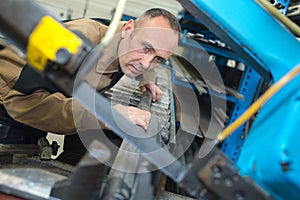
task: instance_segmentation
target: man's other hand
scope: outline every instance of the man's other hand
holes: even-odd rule
[[[152,95],[152,100],[153,102],[158,101],[160,100],[162,96],[162,92],[158,86],[154,83],[150,82],[151,83],[148,83],[142,86],[140,86],[140,90],[141,88],[142,92],[146,92],[147,89],[150,90],[150,91]]]
[[[145,131],[148,129],[150,121],[151,115],[151,113],[147,111],[131,106],[124,106],[120,104],[116,104],[116,105],[112,107],[116,110],[126,118],[132,123],[141,126]]]

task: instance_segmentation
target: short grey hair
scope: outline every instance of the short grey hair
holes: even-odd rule
[[[164,9],[160,8],[153,8],[146,11],[140,16],[135,20],[136,26],[137,27],[142,24],[145,20],[150,19],[161,16],[168,20],[169,23],[171,27],[174,31],[178,32],[179,36],[178,38],[180,39],[180,35],[182,31],[181,28],[181,27],[176,17],[170,12]]]

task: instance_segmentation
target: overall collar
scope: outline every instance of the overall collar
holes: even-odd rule
[[[103,51],[103,53],[101,57],[97,63],[96,70],[97,73],[106,74],[114,73],[119,71],[121,70],[120,67],[118,56],[118,50],[119,44],[121,40],[121,32],[123,25],[124,27],[125,22],[121,22],[117,29],[115,36],[112,39],[110,43]]]

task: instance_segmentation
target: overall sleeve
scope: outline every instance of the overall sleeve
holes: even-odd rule
[[[41,130],[58,134],[71,134],[77,132],[78,130],[82,130],[99,128],[99,125],[92,115],[87,111],[76,101],[72,98],[67,98],[60,93],[55,93],[51,94],[46,91],[42,90],[37,91],[29,95],[25,95],[15,90],[11,90],[6,97],[4,102],[4,106],[11,117],[18,121],[22,123]],[[96,123],[97,124],[93,124],[92,121]]]

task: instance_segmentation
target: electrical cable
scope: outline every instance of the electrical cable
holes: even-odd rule
[[[113,37],[117,29],[118,25],[121,20],[123,13],[126,2],[126,0],[119,0],[114,16],[109,26],[108,30],[105,35],[101,42],[102,45],[106,46],[110,41]]]

